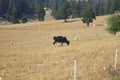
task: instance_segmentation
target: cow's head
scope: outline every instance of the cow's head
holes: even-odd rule
[[[66,37],[64,37],[62,38],[66,41],[64,42],[67,43],[68,46],[70,44],[70,40],[69,42]]]
[[[70,41],[65,42],[67,43],[68,46],[70,43]]]

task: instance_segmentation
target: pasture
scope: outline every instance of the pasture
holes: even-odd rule
[[[116,37],[112,35],[106,31],[107,26],[105,25],[108,16],[99,16],[96,21],[95,21],[88,27],[79,20],[81,19],[69,19],[69,23],[64,23],[64,21],[62,20],[56,20],[44,22],[36,22],[23,24],[7,25],[0,25],[0,75],[2,79],[3,80],[73,80],[73,72],[74,74],[73,67],[74,61],[76,58],[77,62],[77,80],[120,80],[120,36],[119,32]],[[69,41],[70,41],[70,45],[69,46],[65,44],[61,47],[60,44],[53,45],[53,36],[66,36]],[[118,50],[118,54],[117,69],[115,72],[114,67],[114,61],[115,51],[116,47]],[[77,40],[75,40],[75,37],[77,37]]]

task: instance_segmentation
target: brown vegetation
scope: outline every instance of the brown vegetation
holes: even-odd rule
[[[106,20],[108,16],[100,16],[92,23],[90,27],[86,27],[86,25],[81,22],[80,19],[76,19],[68,20],[71,22],[65,23],[61,20],[56,21],[40,22],[28,23],[24,24],[8,25],[1,25],[0,28],[0,76],[5,80],[73,80],[73,63],[75,58],[77,61],[77,79],[80,80],[120,80],[120,35],[114,36],[105,31],[106,27],[106,26],[103,25],[106,24]],[[65,43],[61,48],[59,44],[53,46],[53,36],[57,36],[55,35],[62,35],[67,37],[71,42],[71,43],[68,47]],[[118,51],[117,71],[114,70],[114,59],[115,51],[116,47]],[[102,26],[92,27],[92,25],[96,25],[98,24],[103,24]],[[74,39],[75,37],[79,38],[75,41]]]

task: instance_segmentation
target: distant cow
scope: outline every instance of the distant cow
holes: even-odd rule
[[[60,36],[55,36],[53,37],[54,41],[53,44],[60,43],[61,43],[61,47],[63,43],[66,43],[68,46],[70,42],[68,41],[66,37]]]

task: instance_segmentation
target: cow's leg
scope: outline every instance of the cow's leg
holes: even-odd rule
[[[53,45],[55,45],[57,41],[55,41],[54,40]]]
[[[63,44],[63,42],[61,42],[61,47]]]

